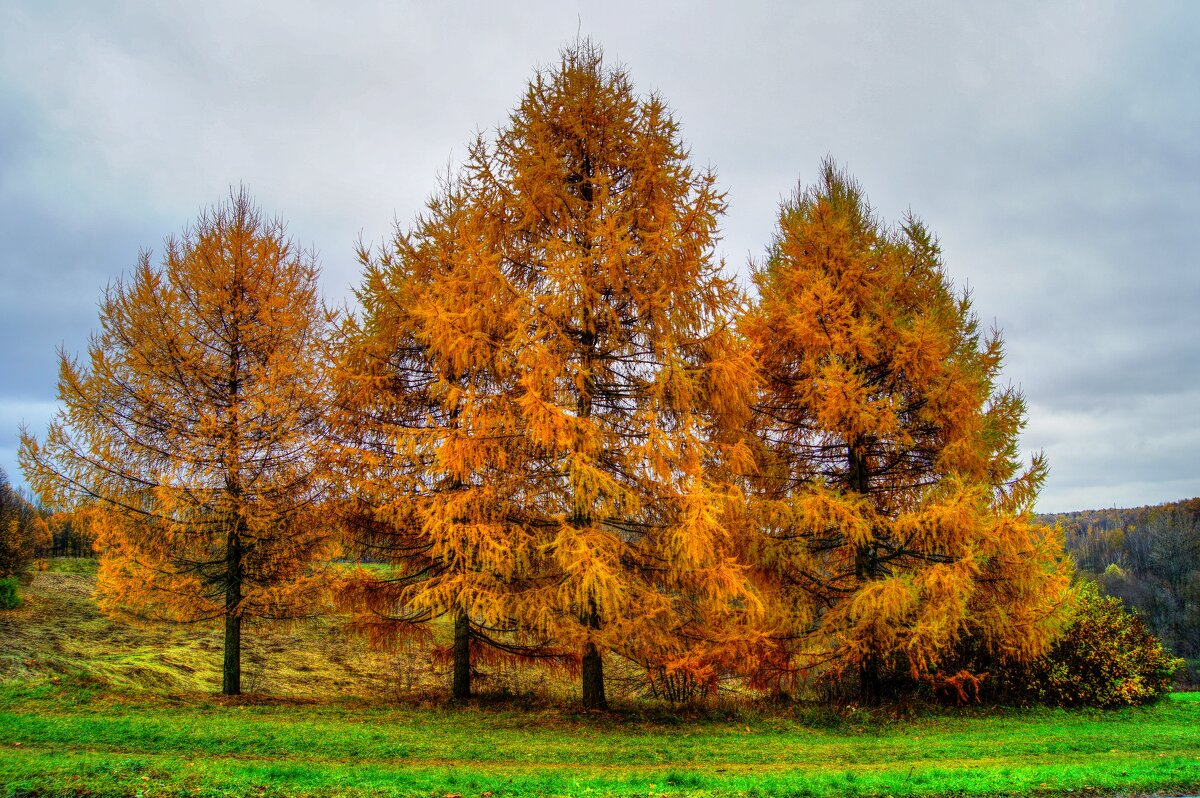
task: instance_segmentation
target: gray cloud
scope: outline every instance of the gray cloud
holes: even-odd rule
[[[830,153],[859,177],[882,216],[896,221],[909,207],[939,234],[954,282],[972,288],[980,317],[1005,329],[1008,376],[1031,401],[1026,447],[1047,450],[1053,470],[1040,507],[1049,510],[1157,502],[1200,494],[1199,447],[1200,338],[1194,309],[1200,301],[1200,270],[1193,241],[1200,205],[1200,124],[1200,8],[1183,2],[1137,9],[1118,3],[918,4],[636,3],[354,4],[334,11],[303,3],[101,4],[26,0],[0,10],[0,336],[6,368],[0,376],[0,463],[16,481],[15,424],[44,427],[54,395],[56,346],[80,353],[94,321],[98,290],[237,184],[245,183],[265,209],[286,219],[299,243],[321,251],[327,297],[340,302],[358,278],[351,245],[387,236],[394,218],[407,224],[474,134],[502,124],[536,66],[550,64],[578,30],[600,42],[644,90],[657,90],[674,109],[697,162],[714,166],[730,198],[722,249],[731,268],[741,271],[769,242],[778,203]]]

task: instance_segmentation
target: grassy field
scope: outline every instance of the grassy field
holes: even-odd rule
[[[727,704],[677,717],[659,708],[631,704],[613,713],[589,715],[530,702],[486,701],[455,709],[433,696],[444,675],[427,657],[367,654],[329,623],[259,631],[255,651],[260,660],[259,693],[232,702],[215,695],[220,640],[212,629],[134,629],[99,618],[87,595],[95,578],[87,573],[42,573],[27,590],[25,607],[0,616],[0,795],[253,796],[514,796],[518,795],[773,796],[1181,794],[1200,792],[1200,694],[1177,694],[1156,707],[1116,712],[984,709],[877,713],[802,706],[779,710]]]

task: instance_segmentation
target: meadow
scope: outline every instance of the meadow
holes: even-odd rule
[[[256,628],[248,638],[249,694],[232,700],[219,695],[220,632],[200,627],[135,627],[102,618],[89,597],[95,579],[84,562],[36,575],[21,608],[0,615],[0,796],[514,796],[518,795],[767,796],[1128,795],[1200,793],[1200,693],[1177,693],[1153,707],[1114,711],[987,707],[944,709],[912,705],[881,710],[810,705],[768,706],[731,696],[681,712],[628,697],[609,713],[584,713],[538,697],[545,686],[497,673],[477,701],[456,706],[444,698],[445,670],[424,651],[370,653],[329,618],[283,628]]]

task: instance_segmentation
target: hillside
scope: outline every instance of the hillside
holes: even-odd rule
[[[1179,512],[1200,518],[1200,497],[1169,503],[1129,508],[1092,509],[1058,513],[1038,514],[1038,520],[1050,525],[1059,524],[1068,534],[1068,541],[1072,535],[1078,537],[1090,531],[1094,532],[1144,526],[1156,515],[1175,512]]]
[[[91,597],[97,580],[94,573],[50,572],[35,572],[31,584],[22,588],[23,606],[0,614],[0,638],[6,642],[0,653],[0,680],[72,679],[106,689],[184,693],[207,693],[219,688],[222,644],[221,632],[215,625],[139,626],[116,622],[103,617]],[[429,665],[406,659],[401,670],[399,657],[369,651],[328,619],[315,619],[288,625],[256,625],[247,630],[245,654],[247,692],[310,698],[329,698],[348,695],[377,696],[426,689],[434,676]],[[79,563],[86,571],[89,560]]]
[[[1096,581],[1104,592],[1118,597],[1142,617],[1153,632],[1164,640],[1170,649],[1189,660],[1195,680],[1200,658],[1200,497],[1163,505],[1123,509],[1089,510],[1040,516],[1043,522],[1061,527],[1067,549],[1075,559],[1081,576]]]

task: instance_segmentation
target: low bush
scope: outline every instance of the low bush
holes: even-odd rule
[[[14,576],[0,579],[0,610],[4,610],[15,609],[21,605],[21,600],[18,591],[18,578]]]
[[[1026,666],[1002,670],[992,685],[1002,699],[1062,706],[1116,707],[1151,703],[1165,696],[1174,686],[1176,673],[1185,663],[1169,654],[1159,639],[1149,632],[1141,619],[1127,611],[1118,598],[1100,595],[1094,583],[1083,583],[1076,594],[1075,616],[1062,637],[1047,655]]]

